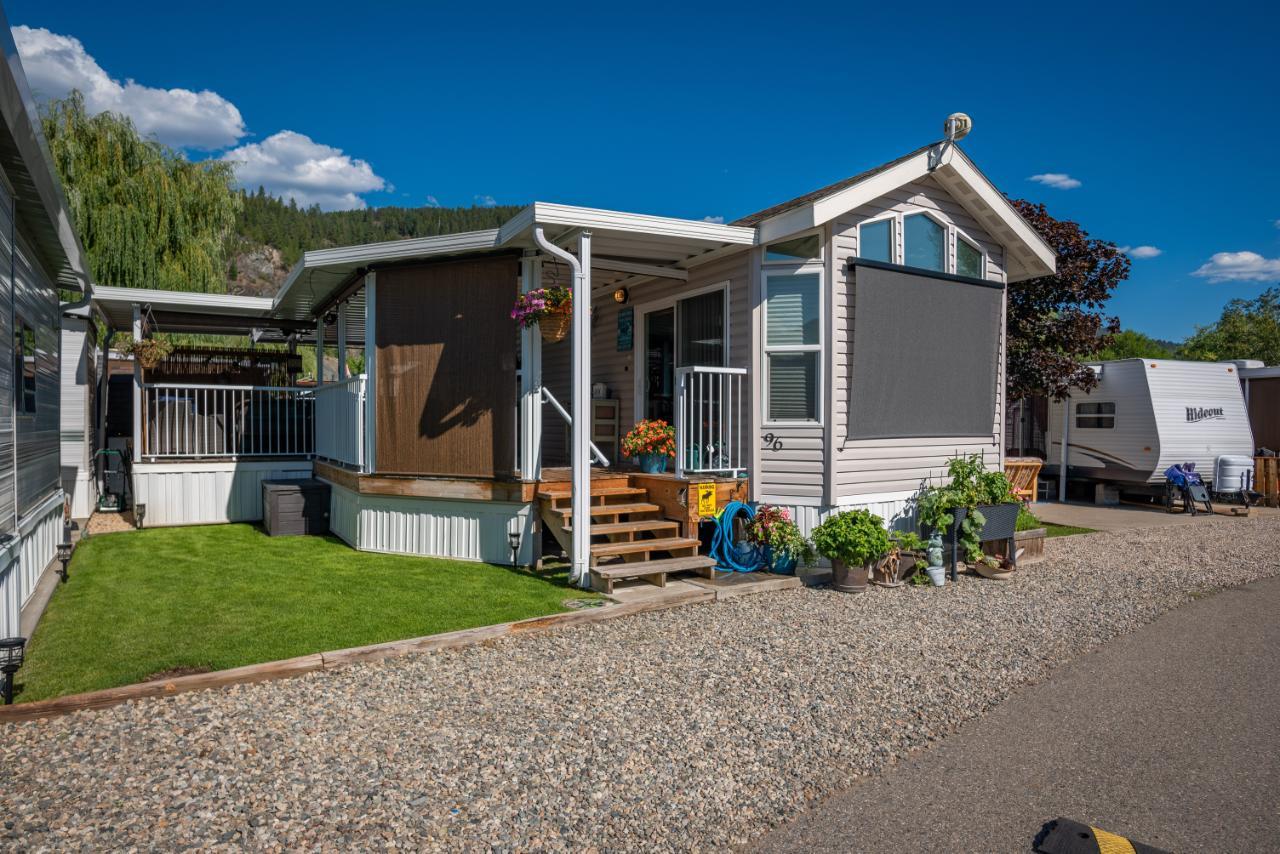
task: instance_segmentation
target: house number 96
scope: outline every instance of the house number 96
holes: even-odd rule
[[[779,451],[783,448],[783,444],[782,440],[771,433],[763,435],[764,450]]]

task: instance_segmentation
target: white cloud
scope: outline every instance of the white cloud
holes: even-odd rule
[[[184,88],[165,89],[146,86],[131,80],[120,81],[111,77],[87,52],[79,39],[20,24],[12,30],[28,83],[39,98],[62,98],[75,88],[83,93],[87,109],[93,114],[111,111],[129,116],[141,132],[173,147],[211,150],[235,144],[246,134],[243,118],[236,106],[217,93],[207,90],[197,92]]]
[[[221,159],[235,162],[238,181],[247,188],[265,187],[269,193],[286,199],[291,198],[304,207],[317,204],[324,210],[363,209],[367,203],[357,194],[384,189],[387,182],[375,173],[366,161],[352,158],[337,148],[315,142],[306,135],[287,130],[278,132],[259,143],[246,144],[225,153]]]
[[[1235,281],[1256,281],[1261,282],[1280,281],[1280,258],[1269,259],[1250,251],[1215,253],[1210,260],[1195,271],[1192,275],[1206,278],[1212,283]]]
[[[1146,245],[1133,246],[1124,246],[1118,247],[1119,251],[1126,254],[1135,259],[1148,259],[1158,257],[1164,251],[1154,246]]]
[[[495,199],[492,195],[484,194],[474,196],[474,205],[481,207],[494,207],[498,205]]]
[[[715,224],[723,224],[725,220],[724,216],[713,216],[709,215],[704,217],[702,221]]]
[[[433,195],[426,195],[425,205],[426,207],[437,208],[441,206],[437,198]]]
[[[1065,190],[1077,188],[1081,186],[1082,182],[1065,173],[1043,173],[1031,176],[1027,179],[1053,188]]]

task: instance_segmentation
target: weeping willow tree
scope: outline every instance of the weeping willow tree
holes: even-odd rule
[[[106,285],[188,291],[225,292],[229,240],[241,208],[241,197],[233,188],[234,172],[231,163],[209,160],[193,163],[176,151],[140,136],[129,117],[107,112],[90,117],[79,92],[73,92],[66,99],[50,101],[42,115],[43,130],[89,259],[94,282]]]

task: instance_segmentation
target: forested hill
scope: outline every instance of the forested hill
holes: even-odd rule
[[[431,207],[386,207],[358,210],[323,212],[318,207],[300,208],[291,201],[283,201],[260,190],[253,193],[244,192],[232,248],[227,290],[232,293],[268,296],[273,294],[304,251],[337,246],[386,241],[498,227],[521,209],[513,206],[455,208]]]

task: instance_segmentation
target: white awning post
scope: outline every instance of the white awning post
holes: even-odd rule
[[[1060,458],[1060,470],[1058,488],[1058,502],[1065,502],[1067,493],[1068,446],[1070,427],[1070,396],[1068,395],[1063,401],[1062,444]]]
[[[338,304],[337,309],[337,316],[336,325],[338,362],[337,369],[337,382],[348,380],[347,359],[347,337],[346,308],[345,304]]]
[[[541,336],[536,328],[529,327],[521,330],[521,381],[520,396],[521,404],[520,443],[522,468],[521,477],[527,481],[536,481],[540,476],[542,429],[542,403]],[[521,293],[526,293],[541,286],[541,260],[532,249],[521,260]]]
[[[324,317],[320,315],[317,319],[316,344],[316,387],[324,385],[324,345],[326,333],[326,328]]]
[[[365,396],[364,405],[364,460],[362,470],[369,473],[376,471],[376,456],[377,372],[376,357],[377,353],[376,330],[376,272],[370,272],[365,275],[364,288],[365,322],[364,349]]]
[[[535,226],[533,230],[534,241],[543,250],[565,262],[573,272],[572,357],[572,387],[571,470],[572,502],[571,581],[582,587],[590,587],[590,429],[590,368],[591,234],[585,230],[579,233],[579,253],[577,257],[547,240],[541,226]]]
[[[134,392],[133,397],[133,462],[141,462],[143,427],[143,377],[141,364],[135,352],[133,357]],[[143,323],[140,304],[134,303],[132,307],[132,321],[131,328],[133,341],[138,342],[142,340],[143,334]]]
[[[573,345],[572,364],[573,382],[572,473],[573,479],[572,508],[573,528],[572,532],[573,562],[575,577],[581,587],[590,588],[590,473],[591,379],[591,274],[591,233],[584,230],[579,237],[579,268],[576,273],[573,291],[573,319],[572,323]]]

